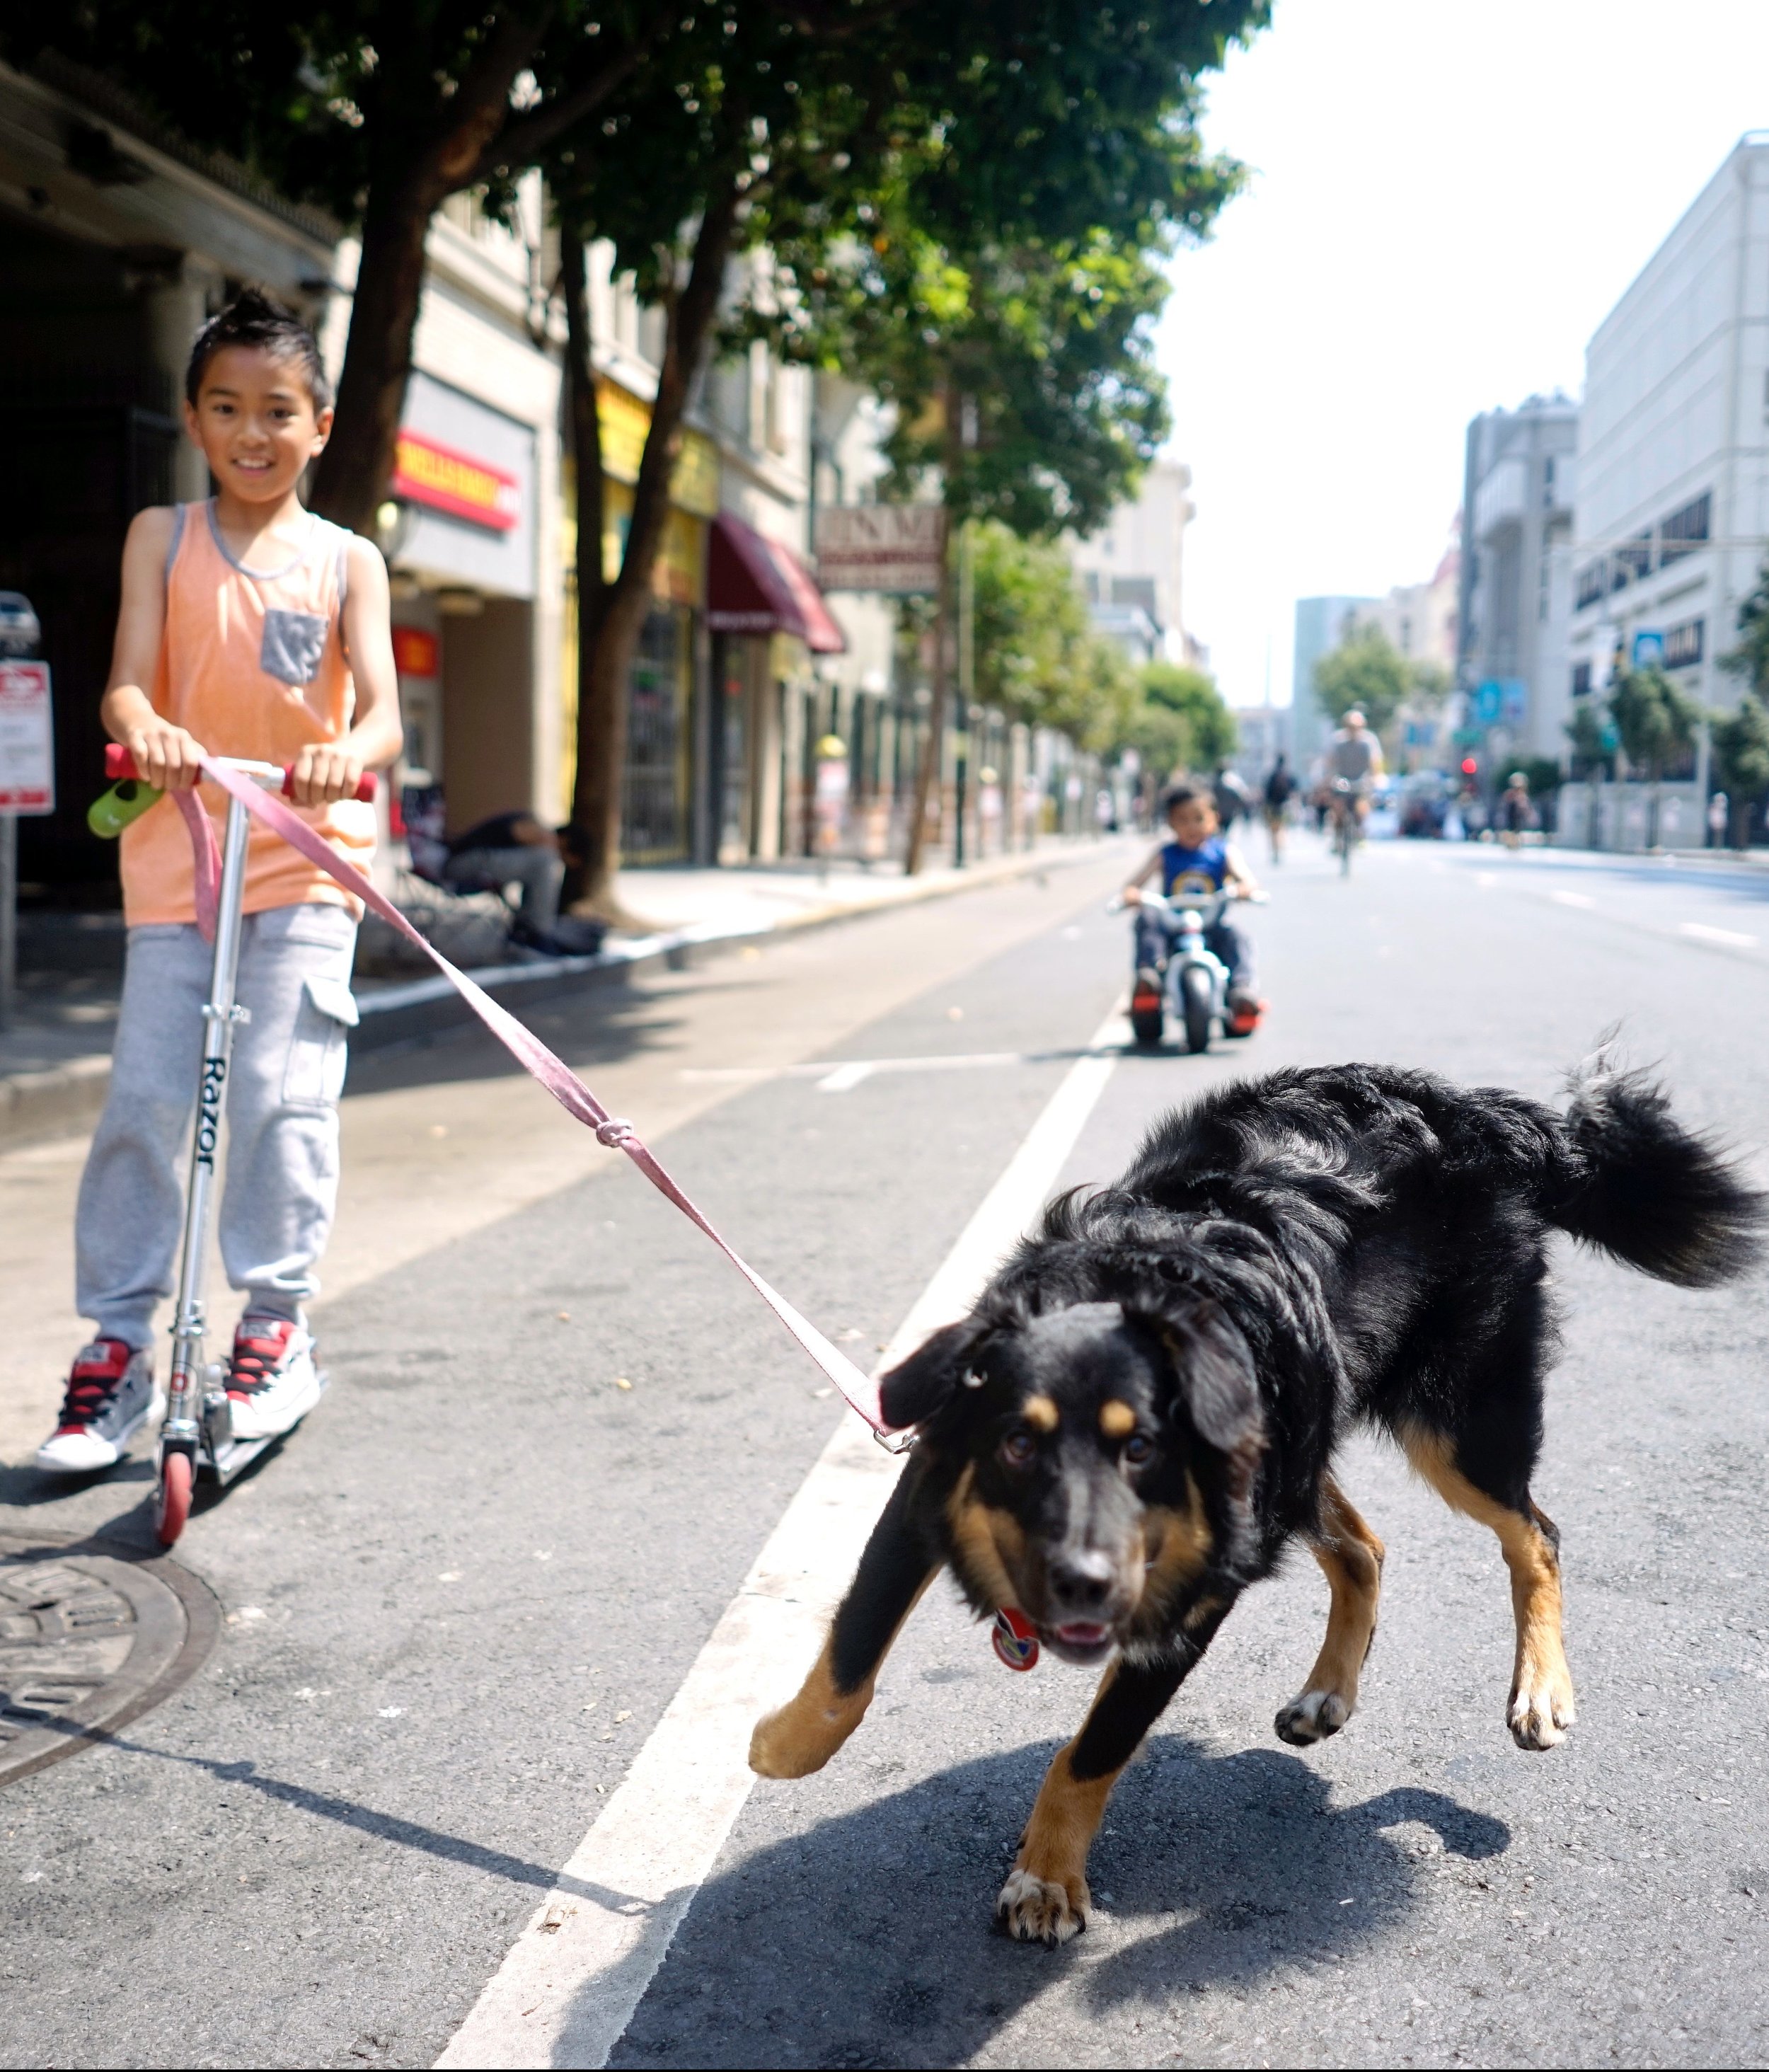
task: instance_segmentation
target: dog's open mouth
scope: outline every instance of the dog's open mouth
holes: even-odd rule
[[[1058,1654],[1070,1661],[1082,1663],[1094,1661],[1109,1650],[1115,1642],[1115,1630],[1109,1625],[1086,1622],[1069,1622],[1047,1629],[1049,1642]]]

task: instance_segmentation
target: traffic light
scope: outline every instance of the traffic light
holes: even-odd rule
[[[1473,755],[1463,758],[1460,766],[1462,775],[1471,778],[1477,775],[1478,767],[1477,760]]]

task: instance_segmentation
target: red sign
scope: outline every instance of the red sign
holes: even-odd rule
[[[398,433],[395,470],[391,487],[394,496],[438,510],[496,531],[508,531],[517,526],[521,515],[520,486],[516,478],[488,462],[404,428]]]
[[[27,816],[47,815],[55,811],[50,666],[43,661],[0,661],[0,813]]]
[[[406,677],[434,679],[439,673],[439,643],[436,635],[423,629],[396,625],[392,630],[393,652],[397,672]]]

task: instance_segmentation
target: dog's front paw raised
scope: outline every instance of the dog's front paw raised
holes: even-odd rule
[[[1337,1733],[1351,1716],[1351,1704],[1339,1692],[1325,1690],[1307,1690],[1290,1701],[1277,1715],[1274,1723],[1276,1734],[1287,1743],[1300,1746],[1313,1745]]]
[[[1508,1707],[1508,1725],[1519,1747],[1535,1753],[1557,1745],[1576,1719],[1574,1695],[1569,1675],[1562,1668],[1528,1674],[1512,1695]]]
[[[1084,1879],[1077,1877],[1062,1884],[1043,1880],[1026,1868],[1016,1867],[1002,1888],[996,1905],[996,1917],[1015,1939],[1041,1942],[1049,1947],[1058,1947],[1085,1930],[1091,1899]]]

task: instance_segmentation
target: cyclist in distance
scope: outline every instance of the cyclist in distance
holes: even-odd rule
[[[1368,814],[1373,784],[1384,772],[1380,745],[1361,711],[1353,707],[1344,714],[1341,726],[1331,736],[1327,748],[1325,775],[1335,818],[1348,807],[1356,815],[1360,834]]]

